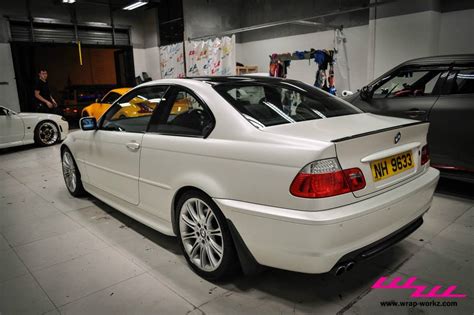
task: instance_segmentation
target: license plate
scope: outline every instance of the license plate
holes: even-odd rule
[[[408,151],[403,153],[392,156],[387,158],[372,162],[370,164],[374,181],[378,181],[396,175],[414,167],[415,165],[411,152]]]

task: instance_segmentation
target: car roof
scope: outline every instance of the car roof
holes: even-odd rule
[[[283,81],[292,81],[287,79],[265,76],[256,76],[246,75],[244,76],[211,76],[191,77],[187,77],[187,79],[190,79],[205,82],[214,85],[222,84],[226,83],[249,82],[269,83],[273,83]]]
[[[117,88],[110,91],[110,92],[114,92],[120,94],[120,95],[124,95],[126,93],[130,90],[132,89],[128,87],[123,87],[125,88]]]
[[[426,57],[413,59],[400,64],[400,66],[419,65],[433,65],[437,64],[444,65],[457,64],[474,63],[474,54],[458,54],[456,55],[446,55]]]

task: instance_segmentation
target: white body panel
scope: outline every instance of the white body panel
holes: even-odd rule
[[[29,144],[34,143],[34,134],[36,126],[42,121],[48,120],[54,122],[60,129],[60,134],[61,140],[64,140],[68,134],[69,128],[67,121],[62,120],[62,117],[58,115],[41,113],[17,113],[10,111],[11,115],[0,115],[0,148],[4,148]]]
[[[359,145],[355,142],[341,142],[341,146],[331,140],[403,125],[414,121],[366,114],[359,114],[257,129],[235,110],[206,82],[183,80],[162,80],[144,84],[179,84],[193,90],[208,106],[215,118],[216,124],[210,135],[206,138],[165,135],[156,133],[131,133],[112,131],[80,131],[71,133],[65,142],[75,158],[86,190],[100,199],[145,224],[167,235],[173,235],[172,213],[177,192],[184,187],[193,187],[203,191],[216,201],[227,219],[232,221],[253,255],[262,264],[290,270],[315,273],[329,271],[343,255],[386,236],[423,214],[429,207],[439,174],[427,165],[420,167],[409,177],[391,183],[390,187],[378,190],[376,194],[367,194],[362,197],[349,193],[333,197],[314,199],[294,197],[289,191],[290,184],[302,167],[315,160],[336,157],[344,162],[344,167],[361,167],[362,160],[374,154],[397,153],[393,141],[374,151],[369,144],[352,154],[349,149],[355,150]],[[398,146],[403,149],[411,144],[413,150],[426,144],[426,128],[413,126],[412,130],[400,127],[404,135]],[[370,143],[379,147],[387,136],[377,134]],[[131,142],[139,143],[140,147],[132,151],[125,145]]]

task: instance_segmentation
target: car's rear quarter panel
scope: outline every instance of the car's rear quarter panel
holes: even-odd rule
[[[335,155],[334,146],[329,143],[320,143],[318,147],[315,143],[311,146],[297,146],[289,144],[271,144],[262,142],[227,140],[209,138],[205,139],[184,137],[177,137],[155,134],[146,134],[143,139],[140,166],[140,206],[151,212],[155,211],[167,217],[170,213],[170,208],[175,194],[180,188],[189,186],[199,188],[213,198],[231,199],[292,209],[309,210],[317,209],[314,200],[293,197],[290,193],[289,189],[291,182],[303,166],[312,161],[321,157],[330,157]]]

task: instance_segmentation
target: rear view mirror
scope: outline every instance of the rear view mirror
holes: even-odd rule
[[[97,128],[97,121],[95,117],[85,117],[80,119],[80,126],[81,130],[85,131],[92,130],[96,130]]]

